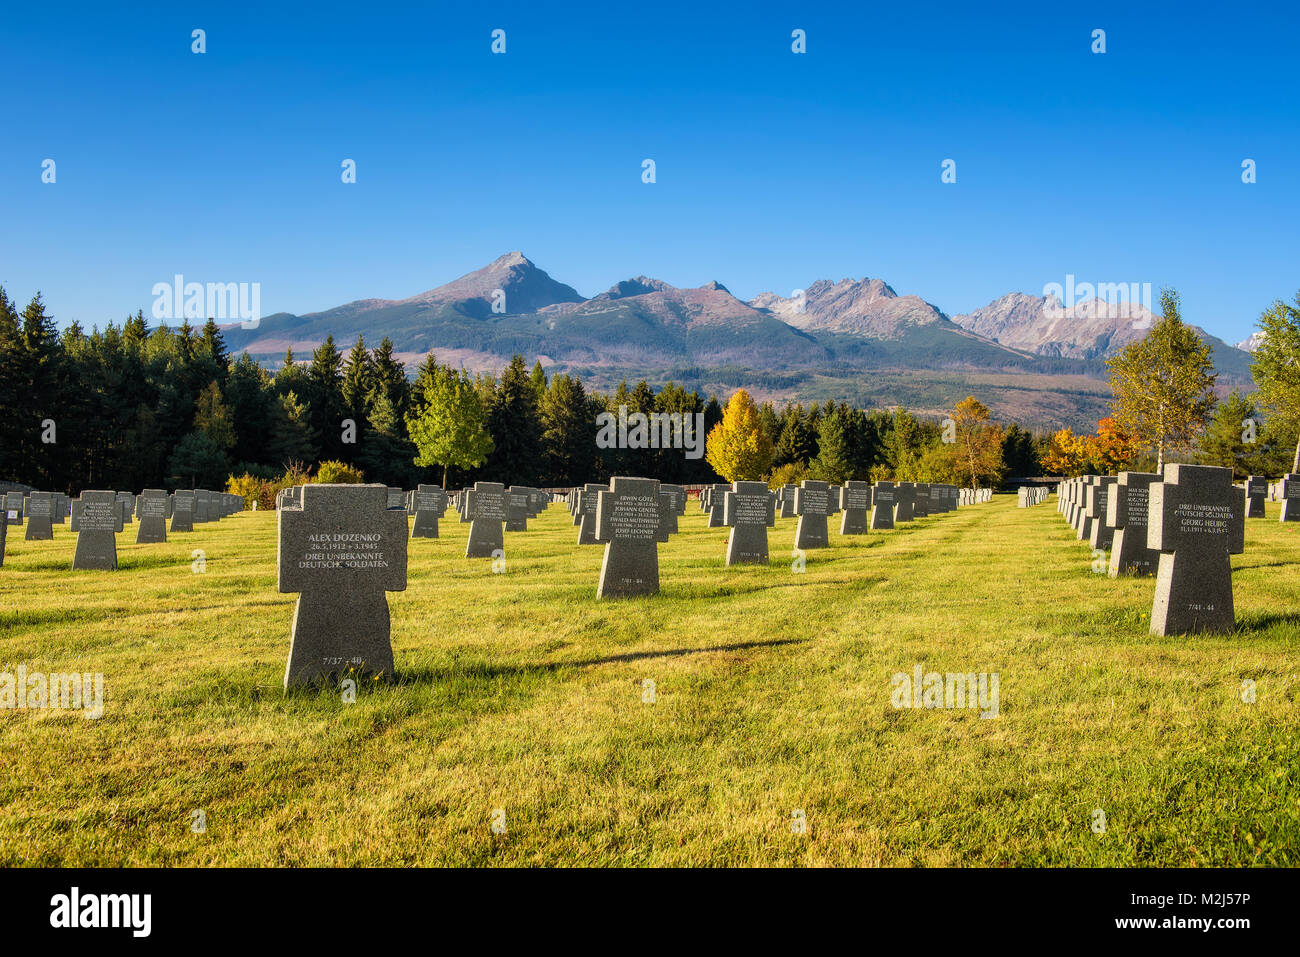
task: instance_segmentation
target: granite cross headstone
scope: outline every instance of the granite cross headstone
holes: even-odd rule
[[[661,511],[658,480],[617,476],[611,479],[609,490],[597,492],[597,509],[596,538],[606,543],[597,594],[600,598],[655,594],[659,589],[657,545]]]
[[[284,683],[285,689],[347,673],[391,675],[394,671],[387,592],[406,589],[407,533],[405,513],[387,508],[387,491],[384,485],[305,485],[300,504],[279,510],[278,587],[281,593],[298,592]]]
[[[72,569],[114,570],[118,567],[115,534],[123,529],[123,508],[113,491],[82,491],[78,533]]]
[[[1151,632],[1160,635],[1231,630],[1235,625],[1230,556],[1244,551],[1244,501],[1232,482],[1232,469],[1213,466],[1174,464],[1165,466],[1163,480],[1149,486],[1148,546],[1161,552],[1151,618]]]

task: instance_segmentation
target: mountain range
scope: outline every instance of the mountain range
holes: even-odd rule
[[[818,280],[790,298],[766,292],[744,302],[717,281],[686,289],[644,276],[627,279],[587,299],[516,251],[464,276],[406,299],[363,299],[304,316],[282,313],[263,318],[256,328],[222,327],[228,346],[274,366],[291,349],[301,361],[330,334],[343,351],[360,335],[373,347],[386,335],[410,370],[432,349],[440,360],[474,370],[496,372],[517,352],[551,370],[574,373],[596,388],[610,388],[622,379],[676,383],[723,395],[742,385],[761,399],[836,400],[874,409],[902,404],[921,414],[941,414],[967,394],[975,394],[999,416],[1036,428],[1091,428],[1109,409],[1104,360],[1145,333],[1155,317],[1141,305],[1125,309],[1096,298],[1065,307],[1055,298],[1012,293],[968,314],[951,316],[916,295],[900,295],[880,278]],[[1197,329],[1212,348],[1221,386],[1249,383],[1249,354]]]

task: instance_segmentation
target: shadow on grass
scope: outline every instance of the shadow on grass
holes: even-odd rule
[[[569,669],[596,667],[609,664],[629,663],[649,659],[778,647],[808,642],[807,638],[782,638],[760,641],[738,642],[705,647],[641,651],[582,660],[549,662],[526,665],[498,665],[481,662],[445,667],[421,667],[400,669],[394,679],[397,685],[478,678],[489,679],[546,675]]]
[[[1300,629],[1300,611],[1268,612],[1257,614],[1238,614],[1236,621],[1236,633],[1247,634],[1265,631],[1276,626],[1289,626]]]

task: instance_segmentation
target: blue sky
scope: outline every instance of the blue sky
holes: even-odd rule
[[[817,278],[878,277],[953,314],[1075,275],[1079,281],[1172,284],[1183,294],[1186,318],[1233,342],[1248,335],[1260,310],[1300,289],[1300,88],[1293,69],[1300,17],[1297,6],[1205,7],[1189,4],[849,4],[809,8],[803,4],[307,4],[229,11],[224,4],[10,4],[0,36],[0,103],[8,140],[0,155],[0,284],[22,302],[39,288],[59,323],[102,324],[152,304],[151,286],[180,272],[191,282],[260,282],[263,313],[315,311],[362,297],[401,298],[438,285],[516,248],[587,296],[640,272],[685,287],[717,278],[741,298],[804,287]],[[490,53],[492,29],[506,29],[507,54]],[[340,183],[342,159],[357,161],[357,184]],[[190,53],[192,29],[206,29],[207,53]],[[792,29],[806,30],[808,53],[790,52]],[[957,183],[940,183],[941,161],[956,160]],[[1258,183],[1240,182],[1244,158],[1257,161]],[[657,183],[641,183],[642,159],[656,160]],[[57,183],[41,183],[43,159],[57,161]],[[1106,54],[1089,51],[1095,28],[1106,30]]]

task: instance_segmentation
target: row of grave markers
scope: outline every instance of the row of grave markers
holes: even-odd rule
[[[1033,507],[1045,501],[1051,492],[1050,486],[1023,486],[1018,489],[1017,498],[1017,508]]]
[[[1230,556],[1244,551],[1244,532],[1251,496],[1266,494],[1266,485],[1233,486],[1231,469],[1213,466],[1166,464],[1163,473],[1122,472],[1115,476],[1092,475],[1066,480],[1059,485],[1058,508],[1081,540],[1086,540],[1094,551],[1109,552],[1108,576],[1156,574],[1156,588],[1151,615],[1151,632],[1160,635],[1229,631],[1235,626]],[[1256,514],[1263,517],[1263,503],[1260,497]]]
[[[76,499],[64,494],[35,491],[28,493],[10,492],[3,495],[3,519],[0,523],[0,566],[3,566],[7,534],[9,526],[25,526],[24,540],[29,541],[53,540],[54,526],[68,524],[69,531],[77,535],[72,569],[113,570],[117,568],[116,535],[135,520],[139,522],[136,544],[166,543],[169,519],[172,532],[192,532],[194,524],[216,521],[243,508],[243,498],[237,495],[203,490],[184,490],[169,494],[164,490],[145,489],[141,494],[87,489]]]
[[[387,591],[405,591],[409,538],[437,537],[439,519],[449,504],[469,527],[466,558],[504,556],[504,531],[527,531],[527,522],[556,500],[565,501],[578,532],[577,545],[605,545],[597,593],[599,599],[652,594],[659,592],[658,545],[676,533],[689,496],[683,487],[645,478],[616,476],[607,484],[591,483],[562,495],[485,481],[447,496],[440,487],[422,486],[410,492],[378,485],[310,485],[284,490],[277,501],[279,528],[277,563],[279,591],[298,594],[293,619],[290,654],[284,681],[286,689],[351,672],[393,674]],[[768,563],[767,529],[774,526],[778,505],[797,516],[796,549],[827,547],[827,517],[843,511],[841,529],[852,535],[991,499],[989,490],[975,490],[968,496],[954,486],[921,483],[851,482],[842,487],[811,480],[773,492],[762,482],[738,482],[704,488],[699,504],[710,516],[710,526],[729,526],[727,565]],[[408,533],[407,518],[412,514],[416,521]]]

